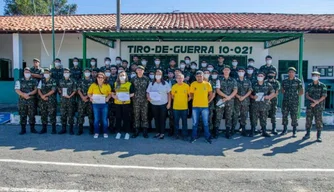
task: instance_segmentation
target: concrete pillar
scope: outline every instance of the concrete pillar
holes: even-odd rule
[[[19,79],[20,75],[20,70],[23,68],[22,63],[23,65],[22,47],[22,38],[21,38],[19,33],[14,33],[13,35],[12,33],[13,45],[13,60],[14,80],[15,80]]]

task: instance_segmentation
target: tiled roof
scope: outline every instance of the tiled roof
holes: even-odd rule
[[[268,14],[246,13],[147,13],[143,14],[122,14],[121,19],[121,30],[173,30],[177,29],[184,30],[224,30],[228,29],[233,30],[259,30],[282,31],[300,31],[323,32],[334,32],[334,14],[321,15],[301,14]],[[59,32],[65,30],[70,32],[83,31],[114,31],[116,26],[116,14],[98,14],[96,15],[55,16],[55,30]],[[0,16],[0,32],[37,32],[40,30],[43,32],[51,32],[51,16]]]

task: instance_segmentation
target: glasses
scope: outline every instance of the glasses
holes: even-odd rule
[[[104,79],[104,77],[98,76],[100,77],[96,77],[99,79]]]

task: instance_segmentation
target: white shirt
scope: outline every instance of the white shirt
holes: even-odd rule
[[[153,105],[163,105],[168,103],[168,94],[171,90],[171,88],[168,82],[167,83],[166,81],[164,86],[160,81],[160,83],[154,82],[153,86],[151,82],[150,82],[148,87],[146,91],[148,93],[152,92],[156,92],[160,94],[161,98],[159,101],[156,101],[152,100],[149,102]]]

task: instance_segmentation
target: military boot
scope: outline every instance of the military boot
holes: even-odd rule
[[[139,128],[135,128],[135,132],[134,133],[131,137],[131,138],[135,138],[139,136]]]
[[[92,123],[90,123],[89,130],[89,134],[92,135],[94,134],[94,124]]]
[[[304,135],[303,140],[306,140],[310,138],[310,129],[307,129],[305,136]]]
[[[174,127],[170,127],[169,130],[168,136],[170,137],[174,135]]]
[[[62,128],[60,132],[57,133],[59,134],[65,134],[67,132],[66,128],[66,124],[62,125]]]
[[[321,130],[318,130],[317,133],[317,142],[322,142],[321,134]]]
[[[26,132],[26,125],[25,124],[21,124],[21,133],[20,131],[19,135],[24,135]]]
[[[74,129],[73,124],[71,124],[69,129],[69,133],[70,135],[74,135],[74,133],[73,129],[73,127]]]
[[[245,125],[242,125],[241,128],[241,135],[246,137],[247,135]]]
[[[271,137],[271,135],[267,133],[266,128],[267,127],[262,127],[262,136],[267,137]]]
[[[52,124],[52,130],[51,134],[57,134],[56,129],[56,124],[54,124],[56,123]]]
[[[76,135],[78,135],[78,136],[83,134],[83,124],[79,124],[79,129]]]
[[[226,131],[225,136],[227,139],[230,139],[231,135],[230,131],[231,133],[230,129],[232,129],[230,127],[226,127]]]
[[[286,135],[287,133],[287,125],[284,125],[283,130],[280,135]]]
[[[217,139],[218,137],[218,128],[217,127],[213,127],[212,131],[212,135],[213,139]]]
[[[273,123],[272,125],[272,129],[271,133],[274,135],[277,135],[278,133],[276,129],[276,123]]]
[[[144,138],[148,138],[149,137],[148,134],[148,129],[147,128],[143,128],[143,136]]]
[[[298,137],[296,135],[297,130],[296,126],[293,126],[293,133],[292,137],[294,138]]]
[[[254,137],[255,127],[256,126],[251,126],[251,130],[249,136],[250,137]]]
[[[231,130],[230,131],[231,136],[233,136],[235,133],[235,126],[232,126]]]
[[[34,124],[30,124],[30,132],[36,134],[34,133],[38,133],[36,129],[35,130],[35,125]]]
[[[47,133],[47,124],[42,124],[42,130],[38,133],[41,134]]]

